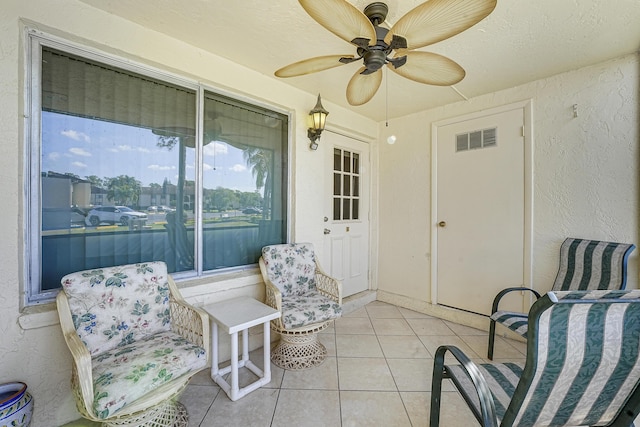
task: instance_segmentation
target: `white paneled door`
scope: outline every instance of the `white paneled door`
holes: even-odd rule
[[[322,143],[330,146],[327,150],[325,186],[327,189],[324,218],[324,245],[325,259],[321,260],[324,269],[332,276],[342,281],[344,297],[369,289],[369,144],[335,133],[325,132],[322,137]]]
[[[524,108],[520,106],[512,109],[452,120],[434,127],[435,178],[433,224],[436,252],[435,257],[436,299],[438,304],[486,315],[490,314],[493,297],[502,289],[512,286],[525,286],[525,278],[525,206],[525,167]],[[500,308],[522,311],[524,294],[517,293]]]

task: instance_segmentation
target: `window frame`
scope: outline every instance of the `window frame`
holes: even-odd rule
[[[26,26],[24,33],[24,100],[23,127],[24,131],[23,168],[23,201],[22,205],[23,241],[22,249],[24,290],[23,303],[25,307],[53,302],[60,289],[41,291],[42,233],[41,226],[42,222],[41,189],[40,177],[42,141],[41,126],[42,100],[42,69],[40,65],[42,60],[42,47],[48,47],[142,75],[196,91],[196,136],[195,153],[196,157],[195,192],[194,270],[170,273],[178,281],[216,276],[243,271],[255,270],[257,263],[221,269],[203,271],[203,195],[204,187],[203,166],[204,160],[203,151],[204,101],[206,92],[220,95],[286,116],[287,120],[286,174],[285,203],[286,210],[285,241],[290,239],[292,222],[293,134],[292,111],[258,100],[246,95],[218,88],[211,85],[100,50],[82,45]]]

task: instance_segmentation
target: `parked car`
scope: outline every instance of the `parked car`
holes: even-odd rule
[[[260,209],[254,208],[246,208],[241,212],[244,214],[260,214],[262,213]]]
[[[87,213],[81,209],[77,207],[71,207],[70,216],[70,226],[73,227],[81,227],[85,225],[86,217],[87,217]]]
[[[87,225],[97,226],[103,223],[128,225],[131,218],[146,220],[147,216],[145,213],[139,212],[125,206],[103,206],[101,207],[97,207],[89,211],[85,221]]]
[[[173,212],[176,210],[175,209],[165,206],[151,206],[146,210],[151,213],[164,213]]]

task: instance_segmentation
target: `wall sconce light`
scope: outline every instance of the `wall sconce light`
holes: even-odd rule
[[[310,147],[312,150],[316,150],[318,146],[317,140],[318,141],[322,132],[325,128],[326,118],[329,113],[328,111],[324,109],[321,103],[321,98],[319,93],[315,107],[309,112],[309,116],[312,122],[312,127],[308,128],[308,138],[311,140]]]

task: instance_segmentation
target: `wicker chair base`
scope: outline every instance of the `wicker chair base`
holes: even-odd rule
[[[181,403],[172,399],[155,406],[147,410],[125,417],[108,421],[103,423],[102,427],[188,427],[188,413],[185,406]]]
[[[318,341],[318,337],[317,333],[313,333],[304,335],[290,335],[286,333],[281,333],[281,340],[271,352],[271,361],[277,366],[283,369],[292,370],[300,370],[314,367],[320,365],[325,360],[327,353],[326,347]]]

